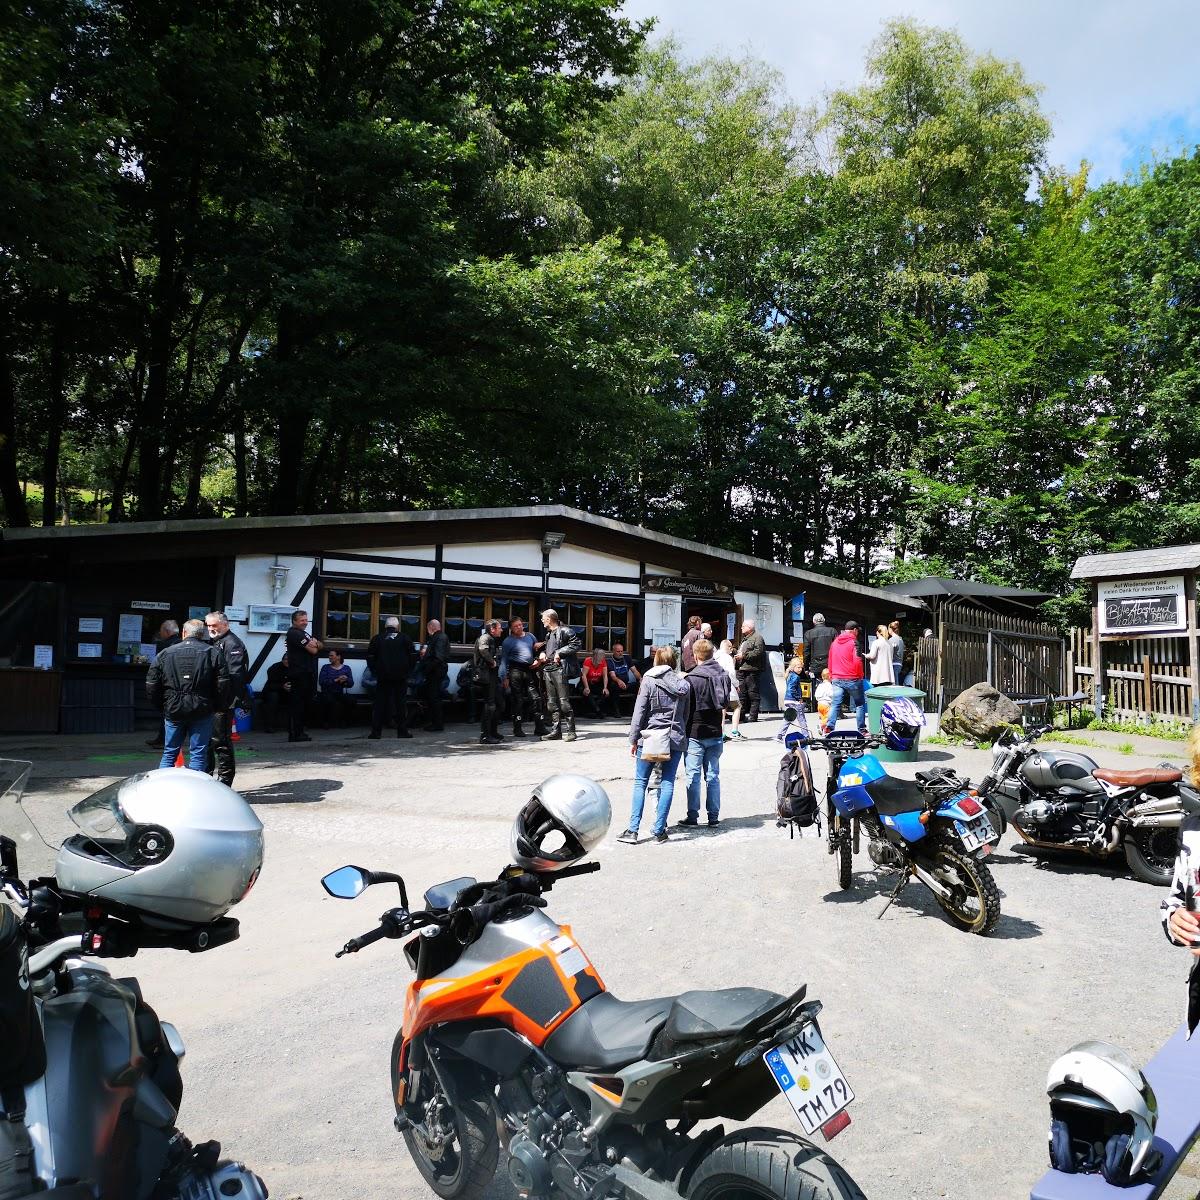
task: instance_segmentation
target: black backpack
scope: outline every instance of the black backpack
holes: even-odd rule
[[[777,781],[777,816],[779,825],[787,824],[791,827],[809,827],[815,823],[819,826],[819,810],[808,753],[802,749],[787,752],[781,761]]]

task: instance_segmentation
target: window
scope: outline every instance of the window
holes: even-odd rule
[[[627,603],[614,603],[607,601],[583,601],[560,599],[551,601],[551,605],[558,613],[562,621],[578,633],[583,642],[585,650],[590,651],[597,646],[609,650],[617,643],[622,643],[629,650],[632,631],[631,626],[632,607]]]
[[[426,597],[424,593],[395,587],[369,588],[335,584],[325,587],[323,640],[338,641],[368,641],[376,633],[382,631],[386,618],[393,615],[400,620],[401,628],[415,643],[420,642],[425,624]]]
[[[447,593],[444,598],[443,621],[444,629],[453,645],[470,645],[479,637],[488,621],[495,619],[501,621],[506,632],[513,619],[519,618],[525,622],[527,631],[538,633],[534,627],[535,605],[533,599],[517,597],[459,593]]]

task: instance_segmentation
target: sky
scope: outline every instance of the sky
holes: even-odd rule
[[[624,13],[633,19],[657,18],[656,34],[673,33],[690,59],[716,53],[749,54],[770,63],[782,73],[789,96],[802,104],[817,100],[826,92],[861,83],[866,49],[887,19],[908,16],[926,24],[955,28],[973,50],[1020,62],[1030,80],[1043,86],[1041,104],[1055,128],[1048,152],[1050,163],[1075,169],[1084,158],[1092,164],[1091,182],[1120,179],[1140,165],[1200,144],[1200,4],[1195,0],[907,0],[825,0],[625,0]]]

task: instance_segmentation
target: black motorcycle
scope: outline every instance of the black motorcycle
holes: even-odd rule
[[[977,794],[1001,829],[1010,822],[1021,838],[1031,846],[1074,852],[1105,859],[1122,851],[1133,874],[1144,882],[1164,886],[1171,882],[1183,809],[1180,796],[1182,772],[1169,764],[1128,770],[1102,768],[1085,753],[1044,750],[1036,742],[1053,728],[1042,724],[1026,730],[1007,730],[993,745],[993,765],[978,785]]]

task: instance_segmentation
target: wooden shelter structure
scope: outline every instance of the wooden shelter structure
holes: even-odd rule
[[[1077,631],[1072,672],[1093,689],[1097,716],[1108,707],[1125,714],[1200,721],[1200,647],[1198,643],[1197,574],[1200,569],[1200,544],[1185,545],[1084,556],[1076,561],[1071,578],[1087,581],[1091,587],[1092,619],[1090,631]]]

